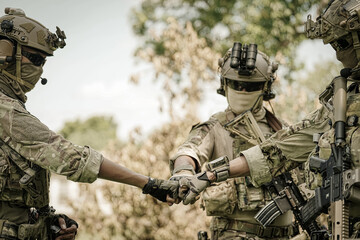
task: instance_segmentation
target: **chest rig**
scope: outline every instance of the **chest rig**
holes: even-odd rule
[[[48,171],[32,163],[21,156],[18,152],[14,150],[10,137],[8,137],[4,140],[0,139],[0,201],[8,201],[17,206],[22,207],[34,207],[39,209],[48,205],[49,203],[49,191],[50,175]]]
[[[320,97],[324,105],[333,112],[333,117],[329,122],[332,126],[331,130],[324,133],[314,134],[314,141],[318,144],[309,160],[309,169],[311,170],[308,181],[311,187],[315,189],[315,195],[317,200],[310,199],[311,204],[306,204],[306,210],[311,209],[314,217],[319,213],[327,210],[330,217],[330,222],[329,222],[331,234],[337,239],[346,239],[350,237],[356,237],[360,236],[359,227],[355,227],[360,224],[360,210],[359,206],[360,202],[360,131],[358,121],[360,114],[360,98],[358,82],[353,83],[348,89],[346,88],[347,76],[340,76],[335,78],[328,89]]]
[[[265,203],[272,198],[261,188],[255,188],[251,182],[251,177],[239,177],[237,178],[229,179],[223,182],[215,183],[213,187],[208,187],[203,194],[203,204],[208,216],[220,216],[227,217],[236,214],[235,208],[241,211],[249,211],[257,209],[265,205]],[[261,129],[258,123],[251,112],[247,111],[229,121],[226,115],[227,111],[215,116],[224,129],[228,131],[233,140],[233,156],[237,157],[241,152],[262,142],[277,130],[281,129],[281,124],[271,113],[267,111],[265,117],[267,121]],[[274,126],[274,129],[268,126]],[[272,121],[272,125],[268,123]]]

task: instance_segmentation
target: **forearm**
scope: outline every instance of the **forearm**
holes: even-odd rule
[[[181,155],[183,156],[180,156],[175,160],[174,165],[174,169],[175,169],[180,166],[185,165],[189,165],[193,166],[194,169],[196,169],[196,165],[194,159],[190,157],[185,155]]]
[[[248,164],[246,159],[244,156],[240,156],[236,158],[229,162],[230,166],[229,175],[231,178],[237,177],[246,176],[250,175],[250,172]]]
[[[149,178],[141,174],[135,172],[125,167],[115,163],[105,158],[100,167],[99,173],[98,177],[104,179],[120,183],[123,183],[135,186],[141,188],[143,188],[147,182],[148,182]]]
[[[246,176],[250,175],[250,172],[248,164],[246,158],[243,156],[239,156],[241,157],[236,158],[231,161],[229,161],[229,173],[228,178],[233,178],[237,177]],[[207,175],[210,182],[213,182],[217,180],[217,179],[216,175],[214,171],[207,171]]]
[[[229,162],[229,177],[231,178],[250,175],[250,172],[248,164],[246,158],[243,156],[239,156],[241,157],[236,158]],[[191,157],[187,156],[180,156],[175,160],[174,167],[175,168],[182,165],[192,165],[195,169],[195,162]],[[212,173],[208,172],[207,174],[209,179],[212,181],[216,181],[216,178]]]

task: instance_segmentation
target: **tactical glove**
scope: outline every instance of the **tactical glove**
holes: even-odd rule
[[[169,180],[178,181],[182,178],[184,177],[191,176],[195,175],[195,171],[192,165],[188,164],[184,165],[181,165],[177,167],[173,170],[172,175]]]
[[[183,200],[183,204],[186,205],[190,203],[191,204],[195,203],[198,198],[199,194],[209,186],[211,182],[210,181],[205,171],[201,173],[197,174],[196,175],[183,177],[179,180],[180,188],[184,188],[188,189],[184,191],[183,190],[179,192],[179,197]]]
[[[166,202],[166,198],[168,194],[171,198],[177,198],[178,196],[179,182],[177,181],[162,180],[153,178],[149,178],[149,180],[147,184],[143,187],[142,192],[144,194],[149,194],[155,198],[163,202]]]

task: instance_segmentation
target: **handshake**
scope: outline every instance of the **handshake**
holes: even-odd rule
[[[143,189],[143,194],[149,194],[154,197],[163,202],[167,202],[170,206],[174,203],[178,204],[182,201],[184,205],[195,203],[199,198],[199,194],[209,186],[213,182],[218,182],[226,180],[229,176],[229,159],[225,156],[209,162],[206,166],[206,171],[196,174],[195,173],[191,165],[182,165],[173,171],[173,176],[168,180],[163,180],[150,178],[148,182]]]

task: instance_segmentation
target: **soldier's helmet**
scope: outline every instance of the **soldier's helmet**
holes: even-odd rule
[[[360,31],[360,2],[357,0],[332,0],[320,16],[314,21],[312,20],[311,15],[308,15],[305,25],[305,30],[308,38],[313,39],[319,38],[323,39],[324,44],[330,43],[333,48],[337,51],[341,51],[353,46],[356,51],[357,58],[360,59],[360,45],[358,32]]]
[[[26,16],[23,10],[15,8],[5,8],[5,15],[0,18],[0,38],[6,38],[10,39],[14,41],[18,44],[29,47],[39,50],[49,56],[53,56],[53,51],[58,48],[62,48],[66,45],[64,39],[66,39],[65,33],[57,27],[56,33],[51,33],[47,28],[37,21]]]
[[[266,101],[273,99],[275,95],[272,91],[271,86],[275,79],[275,73],[278,68],[278,63],[271,63],[269,57],[265,54],[257,49],[257,44],[242,44],[238,42],[235,42],[232,48],[227,51],[224,57],[220,58],[218,62],[220,74],[221,87],[216,92],[225,96],[226,85],[233,84],[241,84],[251,90],[263,90],[263,99]]]

